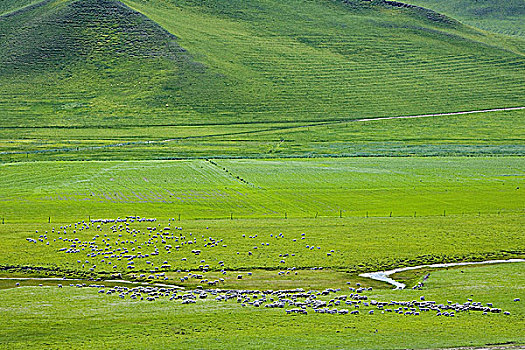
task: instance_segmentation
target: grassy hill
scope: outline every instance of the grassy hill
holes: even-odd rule
[[[192,104],[193,99],[204,100],[214,91],[220,91],[216,84],[224,84],[223,80],[214,73],[209,73],[203,65],[192,60],[185,50],[176,43],[175,37],[147,18],[116,1],[96,0],[81,1],[53,1],[38,7],[32,7],[0,21],[1,49],[2,53],[0,74],[3,78],[0,88],[3,126],[16,125],[38,126],[43,125],[120,125],[138,122],[149,123],[150,111],[159,106],[158,100],[163,98],[166,86],[170,86],[174,100],[180,100],[180,104]],[[188,112],[184,107],[174,114]]]
[[[524,67],[523,43],[479,32],[447,17],[422,9],[398,7],[382,1],[251,1],[139,1],[87,0],[83,1],[53,0],[0,19],[1,53],[0,105],[3,127],[37,126],[104,127],[204,124],[228,124],[234,122],[300,122],[350,119],[365,116],[395,115],[523,105]]]
[[[407,0],[402,2],[416,5],[423,6],[448,15],[458,19],[467,24],[487,30],[525,38],[525,2],[521,0],[507,0],[503,1],[493,0]]]

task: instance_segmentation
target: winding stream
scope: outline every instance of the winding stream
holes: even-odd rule
[[[404,289],[406,285],[391,278],[389,276],[396,273],[424,268],[441,268],[458,266],[471,265],[491,264],[506,263],[525,262],[525,259],[510,259],[506,260],[491,260],[475,262],[442,263],[404,267],[391,270],[366,273],[359,274],[359,276],[373,279],[391,284],[396,287],[393,289]]]
[[[359,276],[388,283],[394,286],[394,289],[404,289],[406,285],[389,277],[390,276],[396,273],[424,268],[442,268],[458,266],[491,264],[525,262],[525,259],[516,259],[498,260],[492,260],[473,262],[441,263],[421,265],[407,267],[403,267],[390,270],[365,273],[360,274]],[[162,287],[176,288],[185,289],[179,286],[159,283],[135,282],[137,281],[117,280],[89,281],[86,280],[70,278],[48,277],[0,277],[0,280],[27,281],[51,281],[55,282],[64,281],[75,281],[93,284],[97,283],[126,284],[140,285]]]

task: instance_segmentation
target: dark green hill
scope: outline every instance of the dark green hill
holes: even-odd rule
[[[367,116],[383,116],[441,112],[525,105],[525,71],[524,42],[481,32],[435,12],[388,1],[332,0],[175,1],[171,0],[49,0],[37,6],[30,6],[0,18],[0,107],[3,128],[58,126],[67,127],[114,127],[117,140],[120,127],[157,125],[222,124],[260,122],[311,122],[352,119]],[[25,2],[11,1],[10,8],[21,7]],[[65,132],[57,133],[57,138],[68,139]]]
[[[63,69],[70,65],[78,62],[87,64],[108,62],[122,58],[156,59],[160,57],[178,61],[186,59],[183,49],[177,45],[174,36],[150,20],[119,2],[108,0],[85,0],[42,7],[26,8],[9,19],[11,28],[4,24],[4,41],[2,47],[4,54],[0,58],[3,72],[27,70]]]
[[[141,118],[141,124],[147,124],[150,111],[174,103],[181,105],[190,105],[196,101],[204,101],[211,96],[220,97],[221,86],[225,86],[228,82],[223,76],[208,71],[204,65],[196,61],[178,44],[175,36],[144,16],[117,1],[107,0],[84,0],[80,1],[47,1],[35,6],[28,6],[0,19],[0,62],[1,88],[0,107],[4,115],[2,122],[3,126],[18,125],[123,125],[136,118]],[[181,108],[173,114],[188,113],[188,109]]]

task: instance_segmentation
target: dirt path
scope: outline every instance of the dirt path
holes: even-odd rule
[[[426,350],[510,350],[521,349],[525,349],[525,345],[509,344],[500,344],[496,345],[489,345],[478,347],[459,347],[449,348],[423,349]]]
[[[354,120],[357,122],[375,121],[395,119],[401,119],[424,118],[433,117],[448,116],[452,116],[472,114],[493,112],[506,111],[510,111],[521,110],[525,109],[525,107],[512,107],[508,108],[503,108],[480,110],[469,111],[457,112],[444,113],[430,114],[420,115],[404,116],[388,117],[370,118],[360,119]]]

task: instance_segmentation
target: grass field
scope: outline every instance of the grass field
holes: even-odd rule
[[[479,346],[490,344],[524,344],[523,329],[525,321],[521,304],[511,301],[516,297],[525,298],[523,267],[518,264],[475,267],[432,272],[424,290],[414,291],[410,290],[398,291],[378,290],[366,293],[370,298],[381,300],[412,300],[424,295],[426,299],[444,303],[448,300],[463,302],[468,298],[485,303],[489,302],[511,312],[511,316],[462,313],[453,318],[436,317],[434,313],[425,313],[418,317],[382,313],[339,316],[335,315],[315,314],[304,316],[288,316],[282,309],[244,308],[234,302],[218,303],[213,300],[199,301],[197,305],[182,305],[177,301],[160,300],[149,302],[121,300],[115,296],[99,295],[96,289],[86,289],[46,287],[28,287],[4,290],[0,294],[3,314],[0,341],[4,348],[25,348],[29,346],[60,348],[128,348],[132,339],[134,348],[168,347],[187,348],[319,348],[329,349],[342,347],[350,349],[373,348],[405,349],[409,342],[413,348],[442,348],[460,345]]]
[[[509,107],[525,107],[525,43],[522,31],[523,10],[520,2],[407,0],[426,9],[392,1],[330,0],[5,0],[0,2],[0,339],[1,349],[46,348],[140,349],[145,348],[272,348],[377,349],[525,346],[524,271],[522,263],[406,271],[392,276],[409,287],[395,291],[388,284],[363,277],[359,273],[435,263],[524,258],[525,196],[525,109],[487,111]],[[454,317],[409,310],[423,296],[440,304],[473,302],[492,303],[503,312],[458,311]],[[287,314],[284,308],[256,307],[253,290],[279,290],[309,314]],[[106,294],[107,289],[140,286],[164,288],[152,301],[137,299],[135,294]],[[312,296],[361,313],[340,315],[313,312]],[[209,298],[202,297],[202,289],[212,287],[252,296],[252,301],[215,301],[227,293],[208,290]],[[167,286],[180,287],[196,296],[194,305],[168,299]],[[369,301],[407,301],[403,315],[375,308]],[[384,118],[469,111],[464,114],[392,119]],[[308,297],[294,295],[296,287],[314,291]],[[107,287],[75,288],[68,284],[103,284]],[[352,292],[353,303],[334,303]],[[119,218],[127,221],[104,223],[90,220]],[[146,217],[156,221],[138,222],[130,216]],[[37,279],[67,277],[76,281]]]
[[[473,214],[523,213],[525,197],[522,193],[524,172],[522,158],[509,157],[379,158],[231,160],[146,161],[130,162],[37,162],[2,164],[0,216],[9,222],[47,222],[49,217],[55,222],[68,222],[80,219],[136,215],[166,218],[181,214],[184,220],[202,218],[230,218],[232,212],[235,217],[284,218],[286,212],[288,217],[341,216],[372,216],[427,216]]]
[[[155,159],[229,158],[322,157],[393,156],[523,156],[525,152],[523,141],[525,137],[525,110],[516,110],[451,116],[359,122],[303,123],[241,123],[233,125],[106,128],[0,128],[0,160],[7,162],[17,162],[55,160],[132,160]]]
[[[71,243],[63,242],[58,237],[78,238],[85,242],[91,241],[95,233],[91,231],[65,234],[56,232],[52,234],[52,228],[58,231],[61,224],[7,224],[0,226],[3,239],[1,265],[43,266],[60,270],[50,272],[63,277],[62,271],[75,271],[81,274],[91,272],[92,265],[97,265],[94,272],[105,278],[116,272],[136,274],[148,273],[151,268],[145,261],[150,261],[162,271],[167,272],[171,283],[179,283],[180,273],[169,274],[181,269],[196,271],[203,270],[201,260],[206,260],[211,272],[217,272],[225,268],[231,272],[226,277],[226,286],[236,285],[234,271],[249,271],[264,269],[274,272],[257,274],[257,278],[270,278],[271,282],[260,283],[266,285],[284,283],[277,272],[288,268],[307,269],[320,266],[348,273],[371,271],[420,264],[469,260],[484,260],[521,257],[525,254],[521,231],[523,215],[484,216],[472,216],[409,218],[376,218],[272,219],[242,219],[238,220],[184,221],[178,223],[182,228],[183,240],[165,242],[159,238],[152,238],[151,244],[142,243],[150,240],[144,225],[130,226],[142,230],[135,243],[120,243],[119,248],[136,249],[144,254],[154,253],[158,246],[159,254],[136,262],[132,271],[127,269],[128,259],[118,260],[102,256],[93,258],[86,257],[90,250],[73,254],[62,253],[60,249],[70,247]],[[26,238],[37,238],[45,232],[49,238],[50,245],[28,243]],[[163,247],[168,244],[175,246],[194,238],[198,241],[189,246],[183,246],[169,253]],[[210,237],[222,241],[217,247],[207,247],[204,239]],[[330,283],[338,285],[342,282],[341,276],[331,281],[325,277],[324,287],[330,287]],[[104,232],[113,241],[117,240],[118,234],[111,234],[106,228]],[[192,249],[202,250],[198,257],[190,253]],[[292,254],[283,263],[280,254]],[[303,277],[302,271],[293,279],[301,281]],[[171,266],[167,268],[160,268],[164,261]],[[135,239],[130,235],[124,233],[124,239]],[[167,225],[167,220],[162,222],[161,227]],[[223,261],[225,266],[221,267],[218,261]],[[84,265],[84,258],[91,262]],[[326,254],[334,249],[330,257]],[[316,248],[308,250],[307,245]],[[285,237],[278,237],[281,232]]]
[[[184,230],[184,234],[207,235],[224,240],[224,246],[202,253],[202,258],[225,262],[230,270],[277,269],[288,267],[303,269],[319,266],[350,272],[367,271],[407,264],[520,256],[524,253],[520,233],[523,222],[523,172],[521,158],[490,157],[448,158],[398,158],[230,160],[119,162],[44,162],[2,165],[2,197],[0,202],[1,232],[6,239],[0,263],[7,265],[57,266],[61,269],[89,272],[91,265],[80,268],[76,255],[59,254],[57,243],[35,249],[26,239],[61,226],[89,219],[124,217],[134,215],[159,218],[165,226],[172,217]],[[188,256],[189,252],[183,249],[170,255],[163,253],[152,259],[159,267],[167,258],[172,266],[165,271],[181,269],[198,270],[200,258]],[[123,260],[110,266],[99,264],[95,272],[103,274],[127,270]],[[283,266],[278,255],[285,253],[295,253]],[[78,233],[83,241],[91,238],[93,233]],[[140,263],[135,271],[146,271],[148,267]],[[246,256],[253,246],[260,248],[252,255]],[[281,232],[290,238],[276,240]],[[302,233],[308,234],[307,242],[300,240]],[[332,250],[338,251],[331,258],[325,254]],[[316,244],[314,252],[303,247]],[[262,237],[248,240],[241,235]],[[145,231],[145,224],[138,227]]]

